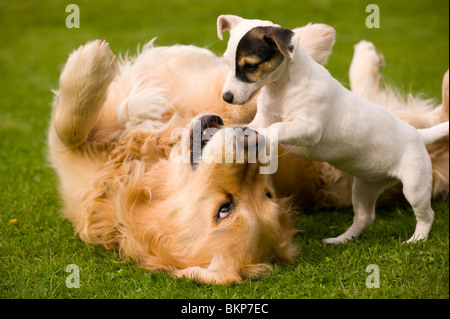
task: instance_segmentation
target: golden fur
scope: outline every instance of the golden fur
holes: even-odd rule
[[[201,162],[195,170],[187,163],[175,163],[168,158],[176,141],[169,137],[174,128],[190,128],[192,120],[205,113],[220,115],[226,125],[243,125],[251,121],[256,111],[255,100],[244,106],[229,105],[222,100],[221,92],[227,71],[225,62],[207,50],[191,46],[154,47],[152,41],[134,58],[125,57],[116,63],[112,52],[104,41],[94,41],[86,44],[71,54],[61,74],[59,89],[56,94],[49,134],[50,160],[59,176],[59,189],[64,202],[64,215],[71,221],[82,240],[120,251],[122,256],[131,258],[146,269],[166,271],[178,277],[184,276],[203,282],[227,283],[238,282],[261,273],[275,260],[292,263],[297,251],[291,240],[294,233],[290,225],[291,202],[284,198],[290,196],[301,206],[334,207],[350,205],[351,178],[325,163],[310,162],[280,151],[278,171],[274,176],[261,175],[258,171],[259,163],[236,163],[222,164]],[[384,105],[402,118],[417,126],[431,126],[437,121],[448,120],[448,75],[443,106],[436,109],[430,102],[410,97],[406,103],[389,89],[366,97],[376,100],[378,96],[387,96]],[[323,25],[310,25],[295,30],[304,35],[300,44],[318,61],[325,63],[334,42],[334,29]],[[434,196],[448,196],[448,139],[429,147],[435,176]],[[218,207],[232,197],[235,209],[228,217],[218,222],[214,219]],[[390,195],[399,198],[395,191]]]

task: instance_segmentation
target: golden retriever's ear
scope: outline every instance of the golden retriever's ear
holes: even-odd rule
[[[336,33],[334,28],[328,25],[324,24],[311,24],[292,30],[299,35],[299,44],[318,64],[325,65],[331,52],[332,52],[332,48],[335,42],[335,37]]]
[[[217,20],[217,34],[219,39],[223,41],[223,34],[222,36],[223,31],[227,30],[231,30],[233,28],[243,20],[242,18],[234,15],[220,15]]]

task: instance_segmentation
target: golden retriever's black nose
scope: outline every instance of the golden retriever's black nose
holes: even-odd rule
[[[198,118],[199,122],[200,121],[202,133],[205,129],[210,128],[219,128],[219,125],[224,125],[222,118],[217,115],[204,115]]]
[[[190,131],[190,158],[191,164],[194,168],[201,160],[201,153],[204,147],[211,138],[220,128],[224,123],[221,117],[217,115],[211,114],[201,116],[195,120],[193,125]]]
[[[250,149],[257,148],[259,144],[261,146],[265,144],[265,140],[263,136],[258,134],[258,132],[254,130],[247,127],[246,127],[244,128],[243,129],[243,144],[246,149]]]
[[[234,96],[230,91],[228,91],[223,94],[223,100],[226,102],[231,104],[233,102]]]

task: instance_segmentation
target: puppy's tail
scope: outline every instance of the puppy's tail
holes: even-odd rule
[[[424,141],[424,144],[427,145],[431,144],[437,141],[442,138],[450,136],[449,135],[449,121],[442,123],[429,128],[423,129],[418,129],[419,133],[421,134]]]

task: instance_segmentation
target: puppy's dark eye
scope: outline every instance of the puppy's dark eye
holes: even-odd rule
[[[272,197],[272,193],[268,191],[266,194],[266,195],[270,200]]]
[[[250,72],[256,71],[258,69],[259,65],[258,63],[245,63],[244,66],[245,71]]]
[[[234,208],[234,204],[232,200],[229,201],[221,205],[218,210],[216,214],[216,218],[215,218],[217,222],[226,218],[233,212]]]

